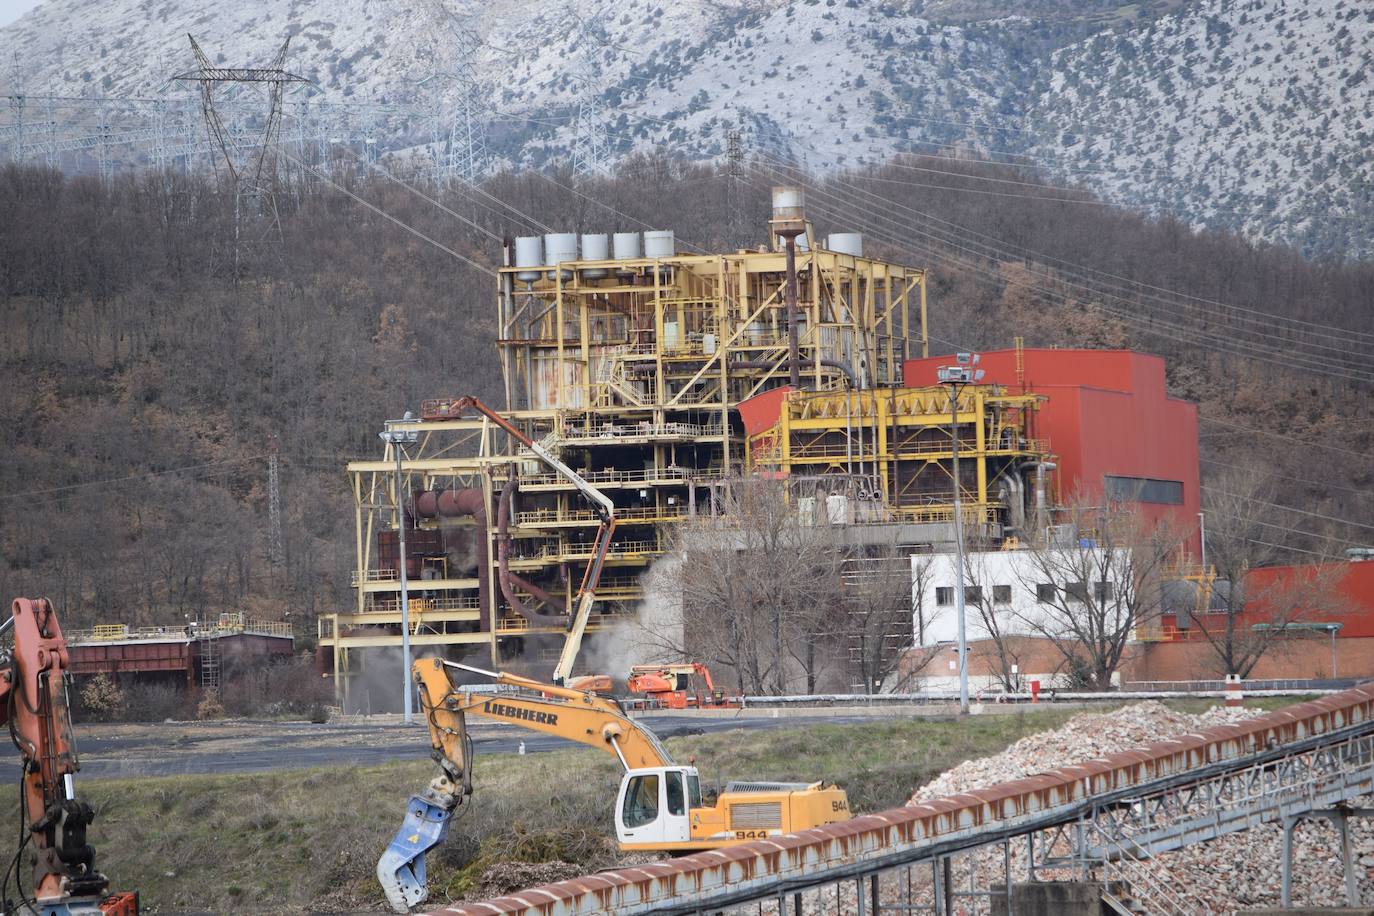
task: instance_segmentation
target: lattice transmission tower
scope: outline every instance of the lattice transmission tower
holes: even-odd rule
[[[173,80],[198,84],[204,120],[213,144],[219,154],[216,167],[222,162],[233,184],[235,195],[235,227],[234,252],[236,273],[239,264],[245,218],[253,213],[267,217],[268,225],[259,242],[273,235],[280,239],[280,225],[275,197],[278,181],[276,156],[281,124],[282,97],[287,84],[309,81],[284,69],[290,38],[284,42],[269,68],[217,67],[209,59],[192,36],[188,36],[198,69],[176,75]],[[246,131],[230,131],[222,119],[217,93],[230,87],[247,88],[266,87],[266,109],[260,134],[255,141],[249,141]]]
[[[738,129],[732,128],[726,132],[726,169],[729,243],[731,247],[738,247],[745,244],[745,234],[742,193],[743,179],[743,149],[741,133]]]
[[[577,74],[579,89],[579,100],[574,132],[572,161],[575,174],[585,176],[605,174],[608,166],[608,135],[601,95],[600,51],[608,42],[588,18],[582,18],[580,33],[582,48]]]
[[[280,485],[278,443],[276,436],[271,436],[268,460],[268,491],[269,513],[268,538],[269,555],[272,563],[279,569],[284,568],[285,560],[281,513]]]
[[[484,39],[441,0],[431,0],[430,8],[439,21],[430,50],[434,71],[418,82],[429,89],[431,116],[432,155],[436,183],[443,188],[455,181],[475,183],[488,172],[490,155],[486,140],[486,127],[488,120],[487,90],[478,74],[477,58]]]

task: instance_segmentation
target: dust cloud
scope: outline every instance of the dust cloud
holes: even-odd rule
[[[637,605],[633,620],[627,620],[597,634],[585,642],[578,669],[590,674],[608,674],[618,681],[624,681],[633,665],[683,660],[683,639],[684,629],[680,597],[674,591],[675,572],[682,559],[674,555],[666,555],[654,563],[641,579],[644,596]]]
[[[347,714],[399,713],[403,711],[404,701],[403,686],[412,683],[403,661],[402,650],[398,647],[379,647],[351,651],[350,656],[351,676],[348,681],[343,712]]]

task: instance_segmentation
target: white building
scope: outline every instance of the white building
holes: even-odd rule
[[[1121,548],[1109,555],[1104,549],[1071,548],[1060,551],[1001,550],[966,553],[965,603],[966,634],[969,642],[990,638],[994,631],[1004,636],[1044,636],[1047,629],[1052,630],[1077,603],[1094,604],[1101,609],[1122,601],[1122,580],[1130,577],[1129,553]],[[928,646],[957,641],[954,554],[912,556],[914,645]]]

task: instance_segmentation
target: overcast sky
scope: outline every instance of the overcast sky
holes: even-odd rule
[[[0,0],[0,26],[7,25],[29,10],[38,5],[42,0]]]

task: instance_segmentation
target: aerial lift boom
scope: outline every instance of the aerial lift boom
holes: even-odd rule
[[[47,599],[19,599],[13,601],[11,617],[0,625],[0,635],[12,632],[13,646],[0,653],[0,716],[23,759],[20,811],[27,828],[22,834],[20,849],[32,842],[36,853],[31,890],[25,894],[22,876],[16,872],[16,884],[30,912],[46,916],[85,916],[89,914],[136,916],[139,907],[137,893],[107,894],[109,880],[95,868],[95,849],[86,842],[86,830],[96,815],[90,805],[75,794],[74,775],[79,768],[72,731],[67,691],[68,650],[57,618]],[[17,854],[15,868],[23,869]]]
[[[582,642],[612,534],[616,525],[615,508],[613,501],[551,452],[532,440],[498,413],[473,396],[426,402],[422,409],[424,418],[439,417],[450,418],[459,416],[467,409],[474,410],[491,420],[555,471],[573,484],[578,491],[590,501],[600,523],[595,540],[591,558],[584,574],[569,620],[567,636],[552,678],[555,685],[565,684],[570,676]]]
[[[711,807],[703,803],[697,767],[677,765],[650,729],[628,717],[614,698],[544,683],[502,672],[493,672],[437,658],[417,659],[412,669],[430,731],[433,755],[442,770],[423,794],[411,797],[404,823],[377,864],[377,875],[395,912],[403,913],[426,898],[424,856],[444,839],[453,812],[471,792],[471,746],[465,716],[471,713],[602,749],[614,755],[624,770],[614,809],[618,844],[625,851],[684,851],[713,849],[830,823],[850,817],[845,791],[832,785],[751,781],[728,784]],[[497,684],[524,690],[510,693],[467,692],[451,684],[450,670],[485,676]]]

